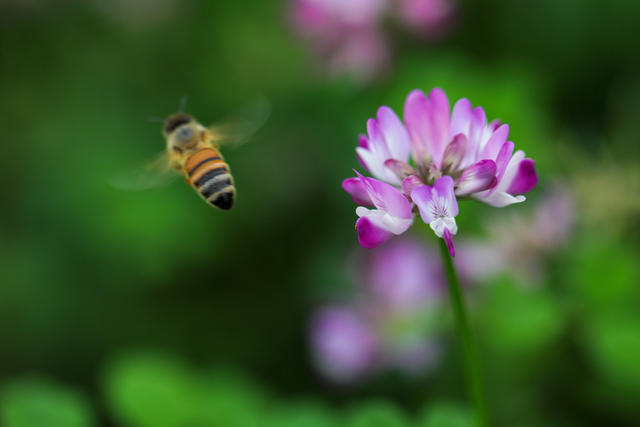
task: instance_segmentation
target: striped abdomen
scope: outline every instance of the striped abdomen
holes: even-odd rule
[[[233,179],[230,173],[228,165],[223,161],[222,157],[218,151],[210,148],[204,148],[193,154],[187,160],[184,167],[184,172],[188,182],[205,200],[214,206],[224,210],[231,209],[235,198],[235,189],[233,185]]]

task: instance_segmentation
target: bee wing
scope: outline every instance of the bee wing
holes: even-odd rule
[[[122,190],[143,190],[166,185],[179,175],[170,167],[169,158],[165,152],[161,152],[145,165],[137,167],[127,171],[118,174],[112,177],[108,180],[109,184],[115,188]]]
[[[245,106],[235,114],[226,120],[211,125],[207,128],[213,134],[213,142],[226,145],[237,146],[247,142],[265,123],[270,113],[271,109],[270,104],[266,98],[260,97]]]

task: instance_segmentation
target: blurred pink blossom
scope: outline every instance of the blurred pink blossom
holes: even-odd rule
[[[310,331],[311,337],[311,344],[314,351],[314,360],[319,371],[329,379],[336,382],[348,382],[353,380],[368,371],[373,365],[377,343],[377,338],[375,332],[357,312],[350,307],[332,306],[327,306],[317,312],[313,317]]]
[[[438,362],[441,351],[439,333],[442,324],[440,310],[444,296],[443,274],[437,255],[411,239],[403,238],[368,253],[365,262],[359,265],[360,293],[354,294],[352,300],[339,306],[327,306],[317,311],[311,322],[310,341],[313,359],[319,371],[332,382],[348,383],[373,373],[389,369],[401,371],[411,375],[422,375]]]
[[[455,2],[451,0],[400,0],[399,11],[400,19],[411,29],[419,35],[426,37],[440,37],[444,35],[452,25],[455,13]]]
[[[461,276],[469,281],[479,281],[504,270],[525,283],[539,282],[543,275],[545,258],[551,255],[565,244],[572,234],[576,218],[574,194],[569,187],[557,185],[544,193],[534,208],[533,213],[528,217],[512,215],[496,218],[488,224],[491,234],[487,240],[467,240],[459,242],[457,263]]]
[[[382,22],[395,17],[399,23],[420,36],[441,37],[450,26],[455,9],[453,0],[291,0],[289,11],[290,20],[299,37],[305,40],[313,54],[321,60],[330,75],[350,74],[365,82],[369,81],[383,73],[389,66],[391,55],[390,37]]]

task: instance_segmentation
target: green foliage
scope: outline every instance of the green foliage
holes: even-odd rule
[[[88,401],[83,395],[76,390],[56,384],[44,378],[29,377],[10,382],[0,389],[0,425],[7,427],[88,427],[96,425],[94,417]]]
[[[399,408],[389,402],[380,400],[373,400],[375,401],[362,402],[350,409],[346,417],[344,427],[407,427],[409,424],[406,417]]]
[[[264,425],[268,427],[336,427],[340,425],[337,416],[328,408],[323,404],[315,401],[286,401],[281,403],[271,410],[267,418],[268,422],[263,421]]]
[[[587,322],[583,335],[583,339],[592,363],[600,375],[609,383],[622,392],[627,392],[634,396],[640,395],[640,333],[640,316],[635,312],[618,310],[609,312],[602,312],[594,315]]]
[[[106,370],[104,387],[107,400],[116,418],[126,425],[168,427],[188,425],[198,426],[202,425],[211,426],[248,427],[256,425],[260,418],[258,410],[263,405],[262,398],[252,386],[229,374],[223,372],[211,374],[200,373],[190,368],[183,362],[173,357],[156,353],[133,353],[122,357],[113,361]]]
[[[468,408],[455,403],[442,401],[429,404],[420,416],[416,427],[470,427],[474,425],[472,415]]]
[[[633,248],[629,248],[626,244],[599,237],[590,236],[577,243],[577,251],[569,258],[568,269],[568,283],[571,287],[572,291],[578,294],[578,301],[585,304],[584,309],[597,310],[626,305],[635,301],[640,293],[638,286],[638,252]]]
[[[483,329],[482,337],[495,351],[515,355],[532,355],[540,351],[562,332],[564,318],[562,308],[548,293],[538,289],[528,289],[520,287],[509,281],[504,280],[490,286],[486,291],[485,299],[481,303],[480,323]]]

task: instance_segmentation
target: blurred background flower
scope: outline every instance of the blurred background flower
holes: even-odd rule
[[[461,275],[468,281],[474,282],[482,281],[500,272],[508,272],[515,275],[520,283],[537,283],[548,270],[545,266],[549,259],[562,250],[572,236],[576,219],[576,211],[574,191],[569,186],[557,184],[547,190],[539,197],[532,213],[519,215],[515,212],[490,218],[485,226],[490,230],[489,237],[482,239],[466,239],[458,245],[459,258],[457,262]]]
[[[356,0],[350,1],[328,0],[290,0],[290,22],[300,37],[305,40],[313,54],[317,57],[329,73],[334,76],[349,75],[361,83],[370,81],[384,73],[390,66],[394,49],[391,42],[391,35],[385,24],[391,18],[396,18],[399,25],[404,26],[413,33],[425,38],[438,38],[443,36],[451,25],[455,9],[453,0]]]
[[[411,238],[403,237],[367,253],[367,257],[358,263],[354,277],[358,278],[359,284],[347,301],[341,306],[327,306],[318,310],[311,321],[310,340],[312,357],[319,371],[329,379],[338,383],[354,382],[372,374],[388,370],[394,370],[421,377],[435,366],[441,353],[441,336],[445,323],[443,319],[444,278],[437,254],[430,252]]]

